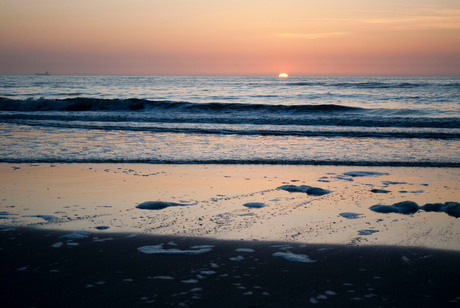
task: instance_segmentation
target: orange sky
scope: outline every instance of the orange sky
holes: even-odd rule
[[[291,75],[433,75],[460,76],[460,0],[347,0],[249,0],[77,0],[0,0],[0,74],[31,74],[48,70],[53,74],[92,75],[96,74],[159,75],[183,74],[190,75],[276,75],[284,70]]]

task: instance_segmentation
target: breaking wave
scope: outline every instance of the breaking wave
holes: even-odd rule
[[[308,105],[277,105],[255,104],[227,103],[198,103],[167,101],[150,100],[133,98],[127,99],[114,99],[86,98],[82,97],[61,99],[48,99],[44,98],[19,100],[0,97],[0,110],[7,111],[132,111],[155,110],[173,110],[191,112],[202,112],[249,111],[247,112],[257,111],[276,112],[281,113],[285,112],[294,113],[327,112],[344,111],[357,111],[363,109],[361,108],[330,104]]]
[[[66,121],[65,127],[94,128],[94,122],[166,123],[197,123],[230,124],[277,125],[301,125],[318,126],[355,127],[445,128],[456,129],[460,128],[460,117],[433,117],[421,110],[410,108],[402,109],[364,108],[333,104],[274,105],[266,104],[220,103],[200,103],[169,101],[150,100],[134,98],[128,99],[77,98],[57,99],[40,98],[36,99],[12,99],[0,97],[0,120],[4,122],[32,125],[59,126],[51,121]],[[430,134],[421,136],[425,138],[458,138],[457,131],[453,134]],[[290,135],[300,135],[311,136],[311,133],[291,131]],[[364,132],[352,134],[357,137],[361,136],[365,137],[370,135]],[[403,138],[413,138],[411,132]],[[107,125],[96,125],[105,130]],[[268,132],[264,134],[288,134]],[[85,122],[76,125],[75,121]],[[125,124],[120,125],[128,129]],[[115,129],[112,125],[109,129]]]
[[[345,88],[368,89],[394,89],[415,88],[431,86],[454,87],[460,87],[460,83],[456,82],[449,83],[440,85],[430,83],[402,82],[335,82],[331,83],[327,82],[291,82],[286,84],[290,86],[313,86],[330,87]]]

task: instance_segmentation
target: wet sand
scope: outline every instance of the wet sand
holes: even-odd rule
[[[460,303],[459,282],[459,262],[460,252],[409,247],[333,245],[246,241],[228,241],[200,238],[145,235],[131,235],[124,233],[92,233],[80,238],[69,239],[71,232],[29,229],[17,229],[0,232],[1,246],[2,307],[213,307],[304,307],[308,306],[331,307],[454,307]],[[157,254],[147,254],[141,247],[157,247],[161,244],[162,249],[151,249]]]
[[[0,221],[3,226],[32,227],[45,229],[94,231],[101,227],[110,232],[127,232],[236,240],[287,241],[306,243],[357,245],[391,245],[460,250],[460,226],[459,219],[444,212],[429,212],[422,209],[428,203],[460,202],[460,170],[456,168],[418,168],[302,166],[202,165],[58,164],[22,165],[0,164]],[[408,201],[414,202],[421,208],[414,213],[381,213],[370,209],[377,204],[389,206]],[[138,208],[146,204],[161,204],[160,209]]]
[[[455,168],[415,168],[308,166],[83,164],[0,164],[0,215],[2,307],[64,307],[128,306],[288,307],[315,305],[332,307],[455,306],[460,302],[459,284],[460,224],[455,212],[429,211],[425,204],[451,204],[460,201],[460,170]],[[409,213],[384,213],[372,210],[376,204],[399,209],[400,202],[414,206]]]

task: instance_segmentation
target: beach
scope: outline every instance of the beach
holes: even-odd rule
[[[1,307],[309,307],[446,307],[459,305],[460,203],[460,141],[459,78],[409,77],[202,76],[50,76],[0,76],[0,207]]]
[[[457,218],[446,213],[422,210],[425,204],[455,202],[460,199],[458,168],[345,167],[327,166],[203,165],[90,164],[1,164],[1,211],[4,225],[78,231],[97,231],[100,226],[111,232],[129,232],[238,240],[282,241],[311,243],[334,244],[420,246],[428,248],[460,250],[460,226]],[[391,205],[405,201],[415,202],[421,208],[413,213],[382,213],[369,209],[376,205]],[[135,207],[149,201],[171,203],[175,206],[158,209],[140,209]],[[306,186],[323,189],[325,193],[309,194],[303,190]]]
[[[97,306],[113,303],[137,306],[195,306],[291,307],[312,305],[353,307],[366,306],[448,306],[460,303],[458,291],[460,228],[455,212],[430,211],[426,204],[443,204],[459,200],[459,171],[455,168],[229,165],[67,164],[2,164],[0,216],[2,220],[2,297],[6,307]],[[406,201],[416,202],[418,209],[409,213],[384,213],[370,209],[377,204],[391,206]]]
[[[1,232],[2,282],[2,307],[98,307],[102,306],[161,307],[338,307],[457,307],[459,301],[458,286],[459,280],[458,251],[438,250],[409,247],[383,246],[359,246],[315,244],[297,244],[281,242],[231,241],[171,236],[139,235],[112,233],[92,233],[86,237],[71,240],[63,238],[70,232],[30,229],[18,229]],[[162,244],[163,253],[151,254],[140,252],[139,248],[157,246]]]

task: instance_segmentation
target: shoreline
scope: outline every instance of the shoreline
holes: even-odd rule
[[[255,160],[168,160],[153,160],[149,159],[141,160],[135,159],[131,160],[127,159],[121,161],[119,160],[104,159],[100,160],[94,159],[70,160],[72,161],[55,159],[33,160],[28,161],[11,159],[13,160],[0,160],[0,164],[34,165],[41,164],[66,164],[71,165],[103,164],[110,165],[114,164],[123,165],[148,165],[152,166],[175,165],[201,165],[205,166],[209,165],[214,166],[280,166],[321,167],[359,167],[378,168],[382,167],[395,168],[443,168],[456,169],[460,168],[460,162],[429,162],[423,161],[419,162],[401,161],[375,161],[371,163],[367,161],[324,161],[314,160],[310,161],[296,160],[263,160],[259,159]]]
[[[280,242],[230,241],[202,238],[150,235],[131,235],[124,233],[88,234],[79,238],[70,238],[67,231],[44,230],[27,228],[0,231],[1,248],[2,305],[6,307],[91,307],[113,305],[140,307],[166,307],[170,306],[193,307],[236,307],[294,307],[317,304],[321,307],[417,306],[424,307],[458,305],[460,298],[458,291],[460,252],[412,247],[327,245],[323,244],[300,244]],[[139,251],[140,247],[157,247],[161,243],[163,251],[156,254],[149,254]],[[200,250],[205,251],[198,254],[187,253]]]

